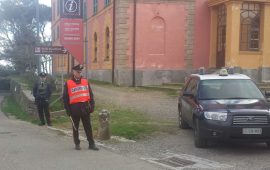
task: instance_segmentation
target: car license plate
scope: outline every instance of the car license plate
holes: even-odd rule
[[[258,135],[262,134],[262,128],[243,128],[242,130],[242,134],[260,134]]]

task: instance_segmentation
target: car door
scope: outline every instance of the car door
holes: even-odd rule
[[[182,105],[182,115],[185,121],[186,120],[190,126],[191,125],[193,124],[193,114],[192,116],[193,110],[197,107],[196,96],[197,98],[198,80],[196,77],[192,77],[194,78],[191,78],[186,87],[183,91],[183,95],[181,103]],[[184,94],[188,94],[189,95],[184,95]]]

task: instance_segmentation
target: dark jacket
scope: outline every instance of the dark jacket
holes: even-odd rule
[[[40,100],[44,99],[45,100],[49,100],[49,97],[50,99],[52,93],[50,84],[46,81],[44,82],[46,82],[46,86],[44,94],[40,94],[39,90],[40,90],[39,88],[41,84],[41,81],[39,81],[35,83],[33,89],[33,95],[35,98],[35,100]]]
[[[67,113],[67,115],[70,115],[71,111],[71,105],[69,103],[69,96],[68,92],[67,81],[64,85],[63,94],[63,96],[62,96],[65,109]],[[90,108],[90,112],[91,114],[94,110],[95,105],[94,96],[90,85],[88,82],[88,86],[90,97],[90,102],[88,104]],[[81,78],[77,80],[74,77],[70,80],[73,80],[76,84],[80,84],[81,82]],[[77,104],[73,104],[74,106]]]

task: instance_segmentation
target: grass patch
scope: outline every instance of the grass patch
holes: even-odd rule
[[[52,94],[52,95],[50,99],[50,111],[52,112],[62,110],[64,109],[64,105],[62,100],[62,96],[58,94]]]
[[[70,120],[67,116],[63,115],[54,115],[50,117],[52,118],[51,119],[53,126],[60,127],[68,128],[67,127],[67,126],[62,126],[64,125],[68,125],[69,128],[70,127],[69,122],[70,124]]]
[[[96,104],[95,112],[91,114],[91,120],[93,131],[94,136],[97,136],[99,124],[98,119],[98,114],[102,109],[106,109],[110,111],[111,120],[110,125],[111,134],[115,136],[120,136],[129,139],[139,139],[152,134],[159,132],[174,133],[176,128],[175,127],[175,123],[166,121],[156,120],[151,119],[145,116],[144,114],[128,109],[121,108],[114,105],[104,104]],[[54,127],[65,129],[71,129],[71,124],[70,119],[65,115],[60,116],[52,116],[52,122]],[[79,130],[83,130],[82,123],[81,121]]]
[[[92,115],[92,125],[94,134],[96,137],[97,133],[99,124],[98,119],[98,113],[104,108],[110,111],[111,121],[111,131],[112,135],[124,137],[128,139],[139,139],[157,132],[165,132],[169,133],[175,131],[175,123],[150,119],[143,114],[129,109],[120,108],[113,105],[106,104],[104,105],[97,105],[96,110]],[[33,117],[24,112],[16,101],[11,95],[5,98],[2,109],[3,112],[14,116],[19,119],[37,124],[39,123],[39,119]],[[69,118],[65,115],[52,115],[51,118],[53,126],[58,128],[71,129],[71,123]],[[80,128],[82,131],[82,123],[80,123],[81,127]]]
[[[92,83],[96,85],[109,86],[114,86],[112,83],[108,82],[101,81],[92,79],[90,79],[89,82]]]
[[[34,123],[35,124],[39,123],[38,122],[37,120],[25,112],[17,102],[12,96],[9,96],[5,97],[5,98],[3,102],[2,109],[2,110],[5,114],[14,116],[18,119]]]
[[[168,132],[173,130],[175,126],[173,122],[169,122],[154,120],[150,119],[143,114],[129,109],[125,109],[111,105],[97,105],[96,112],[94,112],[93,117],[93,128],[96,132],[97,131],[98,125],[98,111],[101,111],[103,107],[110,111],[111,119],[111,131],[112,135],[126,137],[124,138],[131,139],[139,139],[152,134],[156,132]]]
[[[34,85],[35,80],[36,82],[34,75],[30,73],[26,74],[24,74],[11,76],[12,80],[13,79],[21,85],[23,89],[32,90]]]

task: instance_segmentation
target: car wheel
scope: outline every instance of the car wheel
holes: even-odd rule
[[[207,146],[207,139],[202,137],[200,131],[200,129],[197,118],[195,121],[194,119],[194,143],[197,148],[207,148],[208,144]]]
[[[184,129],[188,129],[189,127],[189,126],[186,121],[183,120],[182,115],[182,110],[180,106],[178,108],[178,116],[179,128]]]

